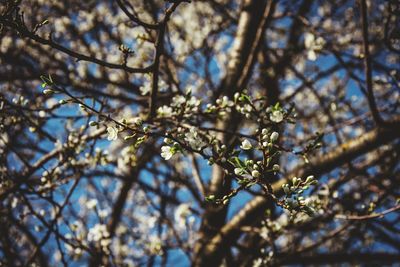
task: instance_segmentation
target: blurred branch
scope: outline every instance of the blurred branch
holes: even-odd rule
[[[372,70],[371,57],[369,49],[368,21],[367,7],[366,0],[360,0],[361,7],[362,27],[363,42],[364,52],[364,58],[365,72],[367,91],[367,96],[373,119],[377,125],[382,125],[384,122],[380,115],[376,105],[373,89],[372,74]]]
[[[276,1],[264,1],[246,0],[243,4],[235,36],[232,47],[230,51],[227,66],[227,72],[216,92],[213,97],[218,98],[220,94],[224,93],[228,96],[232,97],[236,91],[242,90],[251,74],[255,60],[255,56],[258,50],[264,32],[267,25],[268,18],[272,15]],[[207,249],[209,240],[224,224],[227,211],[227,206],[220,206],[208,205],[202,219],[202,224],[199,233],[199,240],[194,249],[194,266],[217,265],[222,259],[214,256],[210,258]],[[218,197],[229,191],[231,183],[231,179],[219,166],[214,166],[210,183],[207,194],[213,194]],[[217,128],[235,132],[238,125],[237,117],[234,111],[228,119],[217,123]],[[217,137],[225,142],[229,142],[231,135],[220,133]]]
[[[195,183],[201,195],[201,198],[204,199],[205,195],[204,185],[203,185],[200,173],[200,169],[197,162],[196,157],[192,154],[191,153],[191,158],[193,167],[192,172]]]
[[[250,76],[252,68],[255,62],[255,56],[257,52],[268,21],[272,16],[275,9],[276,1],[270,0],[267,4],[256,1],[246,0],[243,5],[244,6],[240,16],[235,37],[233,43],[232,49],[230,51],[227,66],[227,72],[214,96],[216,98],[223,93],[232,97],[237,90],[243,90],[247,80]]]
[[[149,117],[150,121],[156,114],[156,104],[159,78],[160,58],[163,53],[164,47],[164,36],[168,21],[173,13],[179,5],[179,4],[183,2],[182,0],[176,1],[166,10],[163,20],[158,24],[158,28],[159,26],[155,47],[155,54],[153,63],[153,67],[152,74],[153,72],[152,81],[152,86],[150,94],[149,105],[150,112]]]
[[[400,255],[382,252],[378,252],[374,253],[372,252],[362,253],[353,252],[349,253],[327,253],[317,254],[306,256],[299,254],[277,254],[276,257],[282,260],[278,263],[283,265],[288,264],[297,264],[300,262],[303,264],[330,264],[347,263],[351,263],[355,264],[358,263],[371,264],[375,263],[384,264],[392,264],[400,262]]]
[[[383,218],[385,215],[398,210],[400,209],[400,204],[399,204],[395,206],[382,212],[369,214],[367,215],[359,215],[361,216],[353,215],[345,215],[339,214],[334,217],[338,219],[351,220],[366,220],[378,218]]]
[[[124,0],[116,0],[117,3],[123,12],[134,22],[140,26],[150,29],[158,29],[160,25],[156,24],[151,24],[141,21],[138,17],[131,13],[129,11],[126,7],[124,3],[122,1]],[[131,5],[129,3],[129,2],[127,4]]]

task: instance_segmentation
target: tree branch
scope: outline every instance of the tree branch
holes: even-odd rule
[[[367,97],[369,105],[371,110],[372,116],[374,120],[377,125],[382,125],[384,122],[380,115],[376,105],[375,99],[373,91],[372,74],[372,68],[370,54],[369,50],[368,27],[368,22],[367,7],[366,0],[360,0],[361,7],[362,27],[363,42],[364,54],[364,58],[365,72],[367,91]]]
[[[395,206],[382,212],[359,216],[355,215],[342,215],[340,214],[335,216],[335,218],[339,219],[350,220],[367,220],[371,219],[380,218],[384,217],[385,215],[395,211],[400,210],[400,204],[399,204]]]

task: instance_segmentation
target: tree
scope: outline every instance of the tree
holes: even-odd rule
[[[399,186],[400,178],[399,165],[400,131],[399,102],[400,7],[397,1],[344,0],[340,1],[233,0],[173,1],[149,0],[82,1],[2,0],[0,7],[1,48],[0,91],[0,266],[221,266],[307,265],[352,263],[400,264]]]

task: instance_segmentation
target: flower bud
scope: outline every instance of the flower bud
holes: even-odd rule
[[[268,142],[263,142],[262,145],[263,147],[267,147],[268,146]]]
[[[131,135],[129,135],[124,137],[124,140],[127,141],[135,137],[135,134]]]
[[[256,178],[260,177],[260,172],[256,170],[253,170],[252,173],[251,173],[254,178]]]
[[[206,200],[209,201],[214,201],[216,199],[215,195],[210,195],[206,197]]]
[[[270,137],[270,141],[273,142],[277,141],[279,137],[279,136],[278,132],[273,132]]]
[[[282,187],[284,191],[285,194],[288,195],[290,194],[290,189],[288,184],[283,184]]]
[[[273,169],[274,172],[278,172],[280,170],[280,166],[278,164],[274,164],[272,169]]]
[[[314,179],[314,177],[315,176],[311,175],[307,177],[305,181],[306,185],[307,184],[313,181]]]
[[[242,170],[241,168],[236,168],[235,167],[234,172],[236,175],[241,175],[243,171]]]
[[[293,186],[296,187],[299,183],[301,180],[300,178],[294,177],[292,180]]]
[[[43,94],[46,95],[50,95],[54,93],[54,91],[50,89],[45,89],[44,91],[43,89]]]
[[[255,164],[254,163],[254,161],[252,160],[246,160],[245,162],[247,166]]]
[[[244,139],[240,147],[244,150],[250,150],[252,147],[251,143],[246,139]]]

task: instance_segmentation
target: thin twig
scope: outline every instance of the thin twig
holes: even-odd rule
[[[339,219],[352,220],[366,220],[370,219],[381,218],[385,216],[387,214],[396,211],[400,209],[400,204],[397,205],[380,213],[371,213],[373,214],[359,216],[355,215],[342,215],[340,214],[335,216],[335,218]]]

